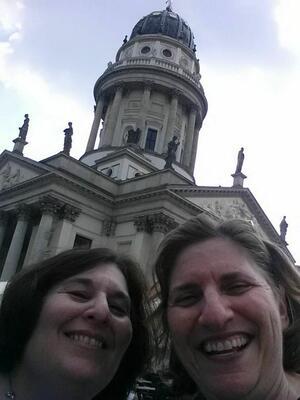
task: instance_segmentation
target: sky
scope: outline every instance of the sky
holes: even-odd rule
[[[244,146],[245,157],[243,172],[247,177],[243,185],[249,188],[277,230],[284,214],[287,218],[288,228],[286,239],[296,262],[300,264],[300,195],[298,174],[300,121],[300,0],[173,0],[173,10],[184,18],[194,33],[202,77],[201,81],[208,101],[208,112],[200,133],[195,171],[196,184],[203,186],[232,186],[232,174],[235,169],[238,150]],[[130,35],[132,29],[138,20],[150,12],[165,9],[165,0],[0,0],[0,151],[13,148],[12,140],[18,136],[18,128],[22,125],[25,113],[29,113],[30,123],[24,155],[35,160],[40,160],[63,150],[63,132],[69,121],[73,122],[74,133],[71,155],[78,158],[84,153],[93,117],[93,88],[97,79],[105,70],[109,61],[113,62],[125,35]]]

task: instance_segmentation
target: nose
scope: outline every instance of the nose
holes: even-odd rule
[[[87,306],[88,306],[84,313],[84,317],[90,320],[93,320],[98,321],[102,323],[107,323],[109,320],[111,315],[108,302],[106,296],[102,295],[98,297],[93,299],[92,300]]]
[[[232,320],[234,313],[231,307],[230,300],[224,295],[215,291],[208,292],[204,295],[203,304],[199,317],[198,321],[201,326],[205,327],[211,330],[218,330],[224,328],[228,322]]]

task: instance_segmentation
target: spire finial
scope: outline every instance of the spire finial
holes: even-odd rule
[[[172,6],[172,1],[170,0],[166,0],[166,5],[167,3],[166,9],[167,11],[172,12],[173,11]]]

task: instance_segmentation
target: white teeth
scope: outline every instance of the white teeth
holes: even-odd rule
[[[103,348],[103,341],[100,340],[96,338],[87,336],[85,335],[71,334],[67,336],[74,341],[82,344],[98,348]]]
[[[228,340],[226,340],[224,346],[225,350],[230,350],[232,347],[231,342]]]
[[[224,349],[224,347],[222,343],[220,342],[218,342],[217,345],[217,351],[223,351]]]
[[[220,352],[234,350],[241,348],[243,346],[248,343],[249,339],[245,336],[238,336],[240,337],[235,337],[231,339],[227,339],[223,342],[224,341],[207,341],[204,345],[203,347],[205,352],[209,353],[216,352]]]

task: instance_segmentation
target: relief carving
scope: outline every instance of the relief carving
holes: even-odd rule
[[[7,189],[20,182],[21,178],[21,172],[20,168],[12,168],[11,164],[7,163],[6,167],[0,172],[0,188],[3,189]]]

